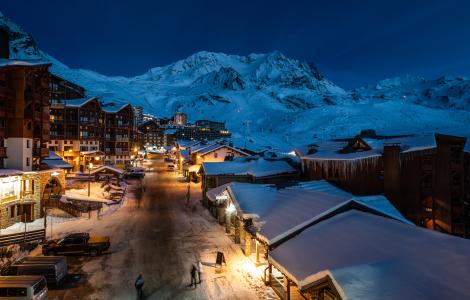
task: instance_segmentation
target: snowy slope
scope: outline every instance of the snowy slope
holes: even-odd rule
[[[470,79],[463,77],[445,76],[432,80],[425,79],[421,77],[408,75],[406,76],[383,80],[375,85],[365,87],[353,90],[351,93],[357,99],[397,100],[398,99],[426,106],[438,108],[449,108],[465,110],[470,110]]]
[[[20,59],[37,59],[52,62],[51,72],[84,86],[90,95],[99,95],[103,101],[121,104],[127,102],[144,107],[145,111],[163,117],[169,117],[176,111],[186,112],[191,120],[206,119],[225,121],[229,130],[233,132],[235,143],[242,146],[254,147],[270,145],[286,150],[298,145],[311,143],[315,139],[352,135],[365,128],[375,128],[381,133],[398,133],[443,131],[467,134],[467,129],[462,125],[470,122],[470,113],[462,110],[468,109],[468,81],[456,78],[441,85],[441,80],[431,81],[412,77],[384,81],[375,86],[346,92],[323,76],[314,65],[287,58],[280,52],[242,56],[208,52],[199,52],[167,66],[153,68],[142,75],[130,78],[105,76],[89,70],[71,69],[40,50],[31,36],[26,33],[8,19],[0,14],[0,26],[10,29],[12,57]],[[447,105],[442,96],[452,92]],[[460,112],[447,108],[461,108]],[[433,95],[428,99],[420,95]],[[403,101],[403,95],[407,95],[407,100]]]

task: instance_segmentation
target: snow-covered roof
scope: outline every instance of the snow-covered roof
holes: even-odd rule
[[[85,156],[92,155],[98,155],[102,156],[105,154],[101,151],[97,150],[92,150],[88,151],[81,151],[80,154]]]
[[[104,111],[108,113],[116,113],[124,109],[129,106],[132,106],[129,104],[125,104],[121,106],[104,106],[102,107],[103,111]]]
[[[383,153],[385,144],[399,144],[401,148],[401,152],[404,153],[436,148],[436,144],[434,135],[415,135],[413,136],[409,136],[386,138],[381,137],[377,138],[372,137],[366,138],[360,138],[372,149],[347,153],[339,152],[348,146],[349,141],[345,140],[336,140],[324,141],[306,146],[303,146],[296,149],[297,154],[303,159],[322,160],[355,160],[380,157]]]
[[[17,66],[26,67],[45,66],[50,66],[51,64],[43,61],[37,60],[31,61],[17,60],[1,58],[0,61],[0,67],[13,67]]]
[[[295,169],[285,161],[281,160],[272,161],[260,158],[247,161],[238,160],[221,162],[204,162],[202,165],[205,175],[249,175],[255,177],[264,177],[289,173],[295,173],[298,171]]]
[[[125,172],[124,170],[119,168],[112,165],[104,165],[92,170],[91,170],[90,174],[94,174],[105,171],[109,171],[113,173],[122,174],[126,173]]]
[[[174,134],[178,131],[175,129],[165,129],[164,132],[164,134]]]
[[[206,195],[209,200],[213,202],[216,201],[216,197],[225,191],[227,188],[231,183],[228,183],[211,189],[206,192]]]
[[[63,160],[62,157],[61,157],[52,151],[49,151],[49,156],[45,158],[40,162],[44,164],[45,164],[50,168],[54,168],[69,169],[73,168],[73,166]]]
[[[92,101],[98,100],[98,97],[94,96],[96,97],[88,97],[84,98],[72,99],[60,100],[64,102],[66,106],[71,107],[81,107],[86,104]]]
[[[269,253],[269,261],[296,283],[300,290],[305,290],[320,280],[330,278],[343,299],[381,299],[388,300],[405,298],[410,299],[466,299],[470,293],[470,241],[468,240],[405,224],[394,220],[355,210],[350,210],[323,221],[307,229],[299,235],[282,244]]]
[[[180,155],[183,159],[185,161],[189,161],[190,159],[190,150],[180,150]]]
[[[301,231],[325,216],[346,209],[350,205],[357,204],[408,224],[413,224],[402,216],[394,206],[383,195],[356,197],[324,181],[310,182],[301,185],[284,188],[278,188],[273,185],[232,182],[226,188],[229,192],[239,214],[246,218],[252,218],[256,228],[258,237],[271,245],[280,242],[288,237]]]
[[[177,144],[181,147],[190,147],[200,144],[200,141],[190,140],[177,140],[176,143]]]
[[[0,169],[0,177],[6,177],[11,176],[22,175],[23,173],[23,171],[14,169]]]
[[[205,155],[212,152],[222,148],[227,148],[230,150],[240,153],[240,154],[248,156],[248,154],[240,150],[227,145],[219,144],[214,144],[207,147],[200,149],[197,151],[195,151],[201,155]]]
[[[205,144],[197,143],[199,144],[192,145],[189,147],[192,153],[196,153],[202,150],[203,149],[217,145],[219,145],[215,143]]]

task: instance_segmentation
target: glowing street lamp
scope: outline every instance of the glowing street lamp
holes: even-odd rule
[[[230,233],[231,231],[231,216],[236,210],[235,205],[234,207],[233,203],[230,203],[226,208],[226,233]]]

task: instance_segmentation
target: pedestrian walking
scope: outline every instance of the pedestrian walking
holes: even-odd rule
[[[198,282],[199,281],[198,283],[201,284],[201,276],[203,272],[203,267],[201,261],[198,261],[197,264]]]
[[[194,288],[196,288],[197,283],[196,278],[197,269],[195,265],[193,264],[191,268],[190,274],[191,276],[191,282],[190,287],[192,287],[194,283]]]
[[[141,274],[139,274],[135,282],[135,286],[137,294],[137,299],[139,300],[143,298],[143,290],[144,280]]]
[[[189,206],[190,200],[190,186],[189,183],[187,187],[186,200],[186,206]]]

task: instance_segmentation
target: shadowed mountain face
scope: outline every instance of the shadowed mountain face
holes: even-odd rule
[[[89,70],[71,69],[39,49],[31,36],[0,13],[0,26],[8,31],[10,38],[10,57],[18,59],[34,59],[52,62],[51,72],[84,86],[90,95],[99,95],[103,101],[117,104],[127,103],[143,106],[146,112],[163,117],[170,117],[175,111],[186,112],[191,120],[210,119],[226,122],[236,143],[255,147],[267,145],[274,145],[286,150],[295,145],[310,143],[313,139],[337,137],[355,134],[361,129],[373,128],[382,133],[400,133],[441,131],[468,135],[463,125],[470,120],[470,91],[470,81],[465,78],[444,77],[436,80],[427,80],[417,77],[407,77],[384,80],[375,85],[346,92],[323,76],[313,64],[288,58],[278,51],[265,54],[252,54],[245,56],[231,55],[203,51],[169,65],[150,69],[147,73],[132,78],[120,77],[108,77]]]

